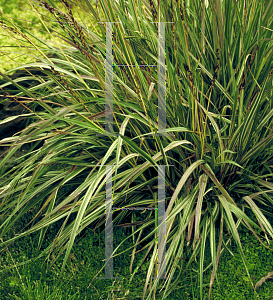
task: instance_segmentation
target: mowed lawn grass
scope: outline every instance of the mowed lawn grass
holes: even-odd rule
[[[40,254],[36,247],[39,236],[34,234],[21,239],[7,248],[1,256],[0,289],[0,299],[88,299],[92,300],[101,299],[141,299],[150,256],[149,254],[130,283],[130,270],[131,250],[125,251],[134,245],[132,238],[125,241],[117,253],[125,252],[114,258],[114,276],[122,279],[107,280],[93,279],[104,276],[104,268],[100,274],[97,273],[104,267],[105,247],[103,225],[99,228],[93,231],[91,227],[83,230],[73,247],[69,263],[62,278],[59,276],[62,264],[62,257],[58,258],[56,263],[50,268],[50,262],[45,262],[45,258],[33,259]],[[256,298],[243,266],[235,243],[226,246],[230,250],[225,250],[220,258],[218,273],[218,283],[213,284],[211,299],[243,299],[248,300]],[[252,280],[255,283],[272,271],[273,252],[261,246],[258,240],[247,230],[240,230],[240,233]],[[199,299],[199,285],[197,273],[198,264],[193,262],[190,269],[180,279],[175,291],[170,294],[167,299]],[[272,299],[273,282],[267,279],[257,291],[260,299]],[[114,248],[131,233],[131,228],[114,227]],[[53,226],[48,229],[47,237],[42,247],[47,246],[47,241],[51,240],[59,230],[58,226]],[[146,252],[145,248],[144,250],[136,254],[133,266],[133,270],[140,264]],[[211,267],[204,274],[204,289],[207,295],[211,272]],[[208,264],[211,254],[207,252],[204,259]],[[31,213],[24,223],[25,226],[31,219]],[[33,260],[27,264],[14,266],[29,260]],[[144,247],[145,242],[137,247],[137,251]],[[15,267],[6,270],[7,265]],[[264,237],[259,237],[264,241]]]
[[[35,13],[28,1],[16,0],[10,1],[4,0],[0,2],[0,14],[8,17],[13,24],[23,26],[28,31],[42,40],[51,41],[51,45],[55,46],[54,38],[48,33],[47,29],[43,26],[38,14]],[[15,34],[12,39],[9,34],[0,26],[0,57],[1,61],[0,68],[0,72],[6,72],[15,68],[23,64],[33,62],[34,56],[41,56],[41,52],[35,50],[31,44],[26,45],[31,49],[27,55],[23,48],[26,44]],[[92,22],[92,16],[87,16],[81,9],[73,7],[72,10],[74,12],[75,18],[78,21],[84,20],[84,21],[88,27],[93,26],[97,26],[95,22]],[[52,25],[54,25],[54,21],[48,12],[49,11],[44,10],[43,15],[45,19],[43,20],[51,33],[56,34],[52,29]],[[34,38],[36,47],[39,43],[35,38]],[[57,42],[60,46],[60,41]],[[40,45],[43,49],[42,43]],[[61,4],[59,4],[61,9]],[[0,79],[2,78],[0,74]]]

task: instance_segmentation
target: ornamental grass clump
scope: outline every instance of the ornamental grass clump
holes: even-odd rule
[[[254,290],[254,285],[249,274],[238,230],[243,226],[248,228],[264,246],[271,249],[273,229],[268,217],[272,217],[273,107],[272,89],[273,1],[194,0],[190,1],[99,1],[100,9],[94,8],[90,0],[77,1],[75,9],[85,15],[81,22],[76,20],[71,3],[63,0],[58,3],[38,0],[29,3],[40,17],[41,23],[51,36],[55,44],[39,39],[43,46],[36,46],[35,37],[22,27],[16,26],[2,14],[0,26],[19,42],[24,51],[39,50],[40,56],[34,55],[33,62],[15,69],[39,67],[44,76],[35,76],[36,84],[26,90],[21,82],[35,79],[31,75],[11,80],[8,71],[2,75],[7,81],[0,86],[4,101],[11,99],[25,107],[24,118],[31,118],[31,124],[16,135],[0,140],[0,146],[10,147],[0,161],[1,175],[5,180],[0,190],[1,204],[1,248],[28,234],[39,232],[38,248],[41,247],[49,226],[61,222],[61,227],[52,244],[40,252],[51,259],[63,254],[63,272],[76,237],[88,225],[105,226],[105,166],[112,164],[113,207],[157,207],[157,165],[165,165],[166,209],[166,279],[157,279],[157,224],[152,211],[146,221],[138,228],[132,230],[133,239],[138,234],[133,250],[131,265],[132,277],[137,272],[132,269],[135,251],[143,230],[152,225],[154,239],[145,246],[145,254],[152,253],[143,292],[143,299],[155,298],[157,292],[163,300],[176,288],[183,273],[195,260],[199,264],[200,299],[203,299],[203,276],[205,269],[211,272],[209,297],[222,252],[229,247],[231,240],[237,245],[248,277]],[[113,65],[123,65],[113,67],[113,97],[114,101],[113,128],[118,136],[105,136],[105,47],[106,25],[102,22],[112,22],[113,38]],[[156,135],[158,128],[158,75],[156,66],[158,58],[158,34],[159,26],[158,22],[165,22],[166,76],[166,135]],[[31,210],[38,207],[37,212],[32,222],[19,234],[6,238],[15,223]],[[123,209],[112,221],[115,226],[132,215],[132,221],[136,212]],[[11,164],[8,160],[25,144],[32,144],[28,152]],[[49,29],[43,10],[50,12],[54,26]],[[205,250],[210,252],[210,261],[205,260]],[[13,117],[0,122],[10,122]]]

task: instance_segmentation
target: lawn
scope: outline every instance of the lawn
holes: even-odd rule
[[[55,45],[55,40],[41,23],[40,19],[38,14],[34,12],[30,1],[16,0],[11,1],[3,0],[0,4],[0,11],[16,26],[23,26],[24,29],[42,40],[49,41],[51,45]],[[41,52],[34,49],[26,53],[23,48],[27,45],[19,37],[15,35],[11,38],[7,31],[0,27],[0,54],[1,60],[0,71],[6,72],[24,64],[32,62],[35,56],[41,57]],[[97,26],[90,16],[88,18],[78,5],[76,9],[74,6],[75,18],[79,21],[84,20],[89,28],[90,27]],[[54,28],[54,21],[48,12],[44,9],[43,15],[46,19],[45,24],[53,26],[48,28],[52,34],[52,28]],[[41,47],[43,50],[43,45],[42,42],[35,45]],[[94,25],[89,24],[91,21]],[[34,43],[38,43],[36,39]]]
[[[21,299],[25,300],[44,299],[85,299],[89,300],[120,299],[132,300],[137,299],[142,299],[142,292],[144,285],[149,256],[139,268],[131,283],[129,270],[130,262],[130,250],[114,258],[114,276],[123,279],[107,280],[93,279],[104,276],[104,269],[98,276],[97,274],[103,267],[103,262],[105,249],[103,228],[95,230],[95,234],[91,227],[84,230],[77,239],[64,274],[62,278],[59,277],[62,261],[58,259],[51,269],[47,270],[50,264],[45,262],[43,258],[28,263],[22,266],[13,267],[9,270],[5,270],[6,265],[12,266],[34,259],[40,253],[36,246],[37,240],[37,235],[30,236],[19,240],[13,245],[8,247],[1,257],[0,292],[0,299]],[[243,266],[236,245],[229,245],[221,257],[218,273],[218,281],[212,289],[212,299],[218,300],[231,299],[251,300],[256,299]],[[273,254],[271,250],[264,249],[253,235],[247,229],[240,231],[243,245],[252,279],[255,283],[272,271]],[[197,273],[198,265],[195,261],[189,270],[180,278],[175,290],[168,296],[167,300],[183,299],[187,300],[200,299]],[[260,299],[272,299],[273,281],[267,280],[257,290]],[[125,237],[130,235],[131,230],[127,228],[116,228],[114,230],[114,246],[118,245]],[[211,270],[207,270],[204,275],[204,287],[207,293]],[[122,252],[134,245],[132,238],[127,240],[118,252]],[[54,237],[59,226],[49,227],[47,239],[50,240],[50,236]],[[140,263],[143,257],[143,251],[136,254],[134,268]],[[25,223],[31,222],[31,213]],[[145,241],[137,250],[145,246]],[[209,263],[209,251],[206,259]],[[46,239],[43,247],[47,245]]]

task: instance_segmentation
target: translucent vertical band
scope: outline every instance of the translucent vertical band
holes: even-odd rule
[[[106,262],[105,273],[105,278],[109,279],[113,277],[113,258],[111,257],[113,253],[113,233],[112,212],[112,166],[107,164],[106,169],[106,213],[105,244],[105,258]]]
[[[123,279],[120,277],[113,277],[113,233],[112,212],[112,165],[106,165],[106,214],[105,235],[105,262],[106,260],[105,269],[105,276],[103,277],[97,277],[97,279]]]
[[[163,165],[159,165],[158,168],[158,272],[157,277],[161,279],[165,278],[166,272],[166,268],[165,251],[166,253],[165,244],[166,227],[165,218],[165,166]]]
[[[166,83],[165,85],[166,80],[165,71],[166,71],[165,64],[165,23],[163,22],[159,22],[158,25],[158,135],[166,135],[166,101],[165,97],[166,91]]]
[[[106,26],[106,52],[105,71],[106,69],[105,78],[105,132],[109,134],[113,134],[113,68],[112,64],[113,64],[112,42],[112,23],[107,21]]]

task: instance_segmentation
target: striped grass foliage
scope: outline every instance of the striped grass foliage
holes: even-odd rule
[[[65,0],[28,1],[55,43],[44,41],[42,46],[25,30],[14,24],[2,14],[0,26],[19,42],[25,51],[38,50],[40,54],[30,63],[17,69],[33,67],[40,68],[42,76],[28,76],[12,79],[5,72],[6,83],[1,85],[2,101],[14,100],[25,107],[23,117],[32,119],[31,124],[20,133],[0,141],[1,146],[9,147],[0,163],[1,176],[6,180],[1,187],[1,238],[7,236],[15,222],[30,210],[38,207],[36,218],[20,233],[3,240],[2,247],[30,233],[39,232],[38,248],[42,246],[43,239],[50,225],[62,222],[60,230],[50,246],[40,252],[49,258],[64,254],[63,271],[76,237],[86,226],[94,224],[105,226],[105,169],[102,165],[113,164],[113,207],[156,206],[157,195],[157,168],[150,165],[166,164],[166,248],[167,278],[162,281],[153,278],[157,271],[156,250],[156,226],[152,232],[154,239],[146,244],[145,251],[152,254],[143,293],[143,299],[156,299],[157,292],[163,300],[176,288],[183,273],[196,260],[199,265],[200,300],[204,298],[203,275],[205,270],[211,270],[209,297],[221,255],[232,239],[237,245],[248,276],[252,284],[238,231],[239,227],[246,226],[267,249],[273,237],[273,229],[268,217],[272,217],[273,107],[272,93],[273,15],[272,0],[261,1],[209,0],[176,1],[102,0],[96,5],[90,0],[69,2]],[[141,64],[152,65],[157,64],[158,24],[153,22],[175,22],[166,26],[166,107],[167,123],[166,136],[147,136],[157,130],[157,67],[114,67],[114,129],[120,136],[96,136],[104,133],[105,47],[106,28],[102,21],[120,22],[113,25],[113,48],[114,64],[133,65]],[[138,237],[133,250],[132,261],[143,230],[156,222],[152,210],[149,218],[138,228],[132,227],[132,238]],[[25,144],[32,144],[28,152],[11,164],[8,160]],[[114,219],[114,226],[131,214],[133,223],[134,212],[123,210]],[[74,5],[87,16],[82,22],[77,21],[70,7]],[[54,26],[50,29],[42,11],[50,12]],[[31,88],[25,89],[22,82],[32,79],[35,83]],[[210,263],[205,263],[206,248],[210,253]],[[0,122],[10,122],[15,116]],[[49,59],[48,53],[56,55]]]

